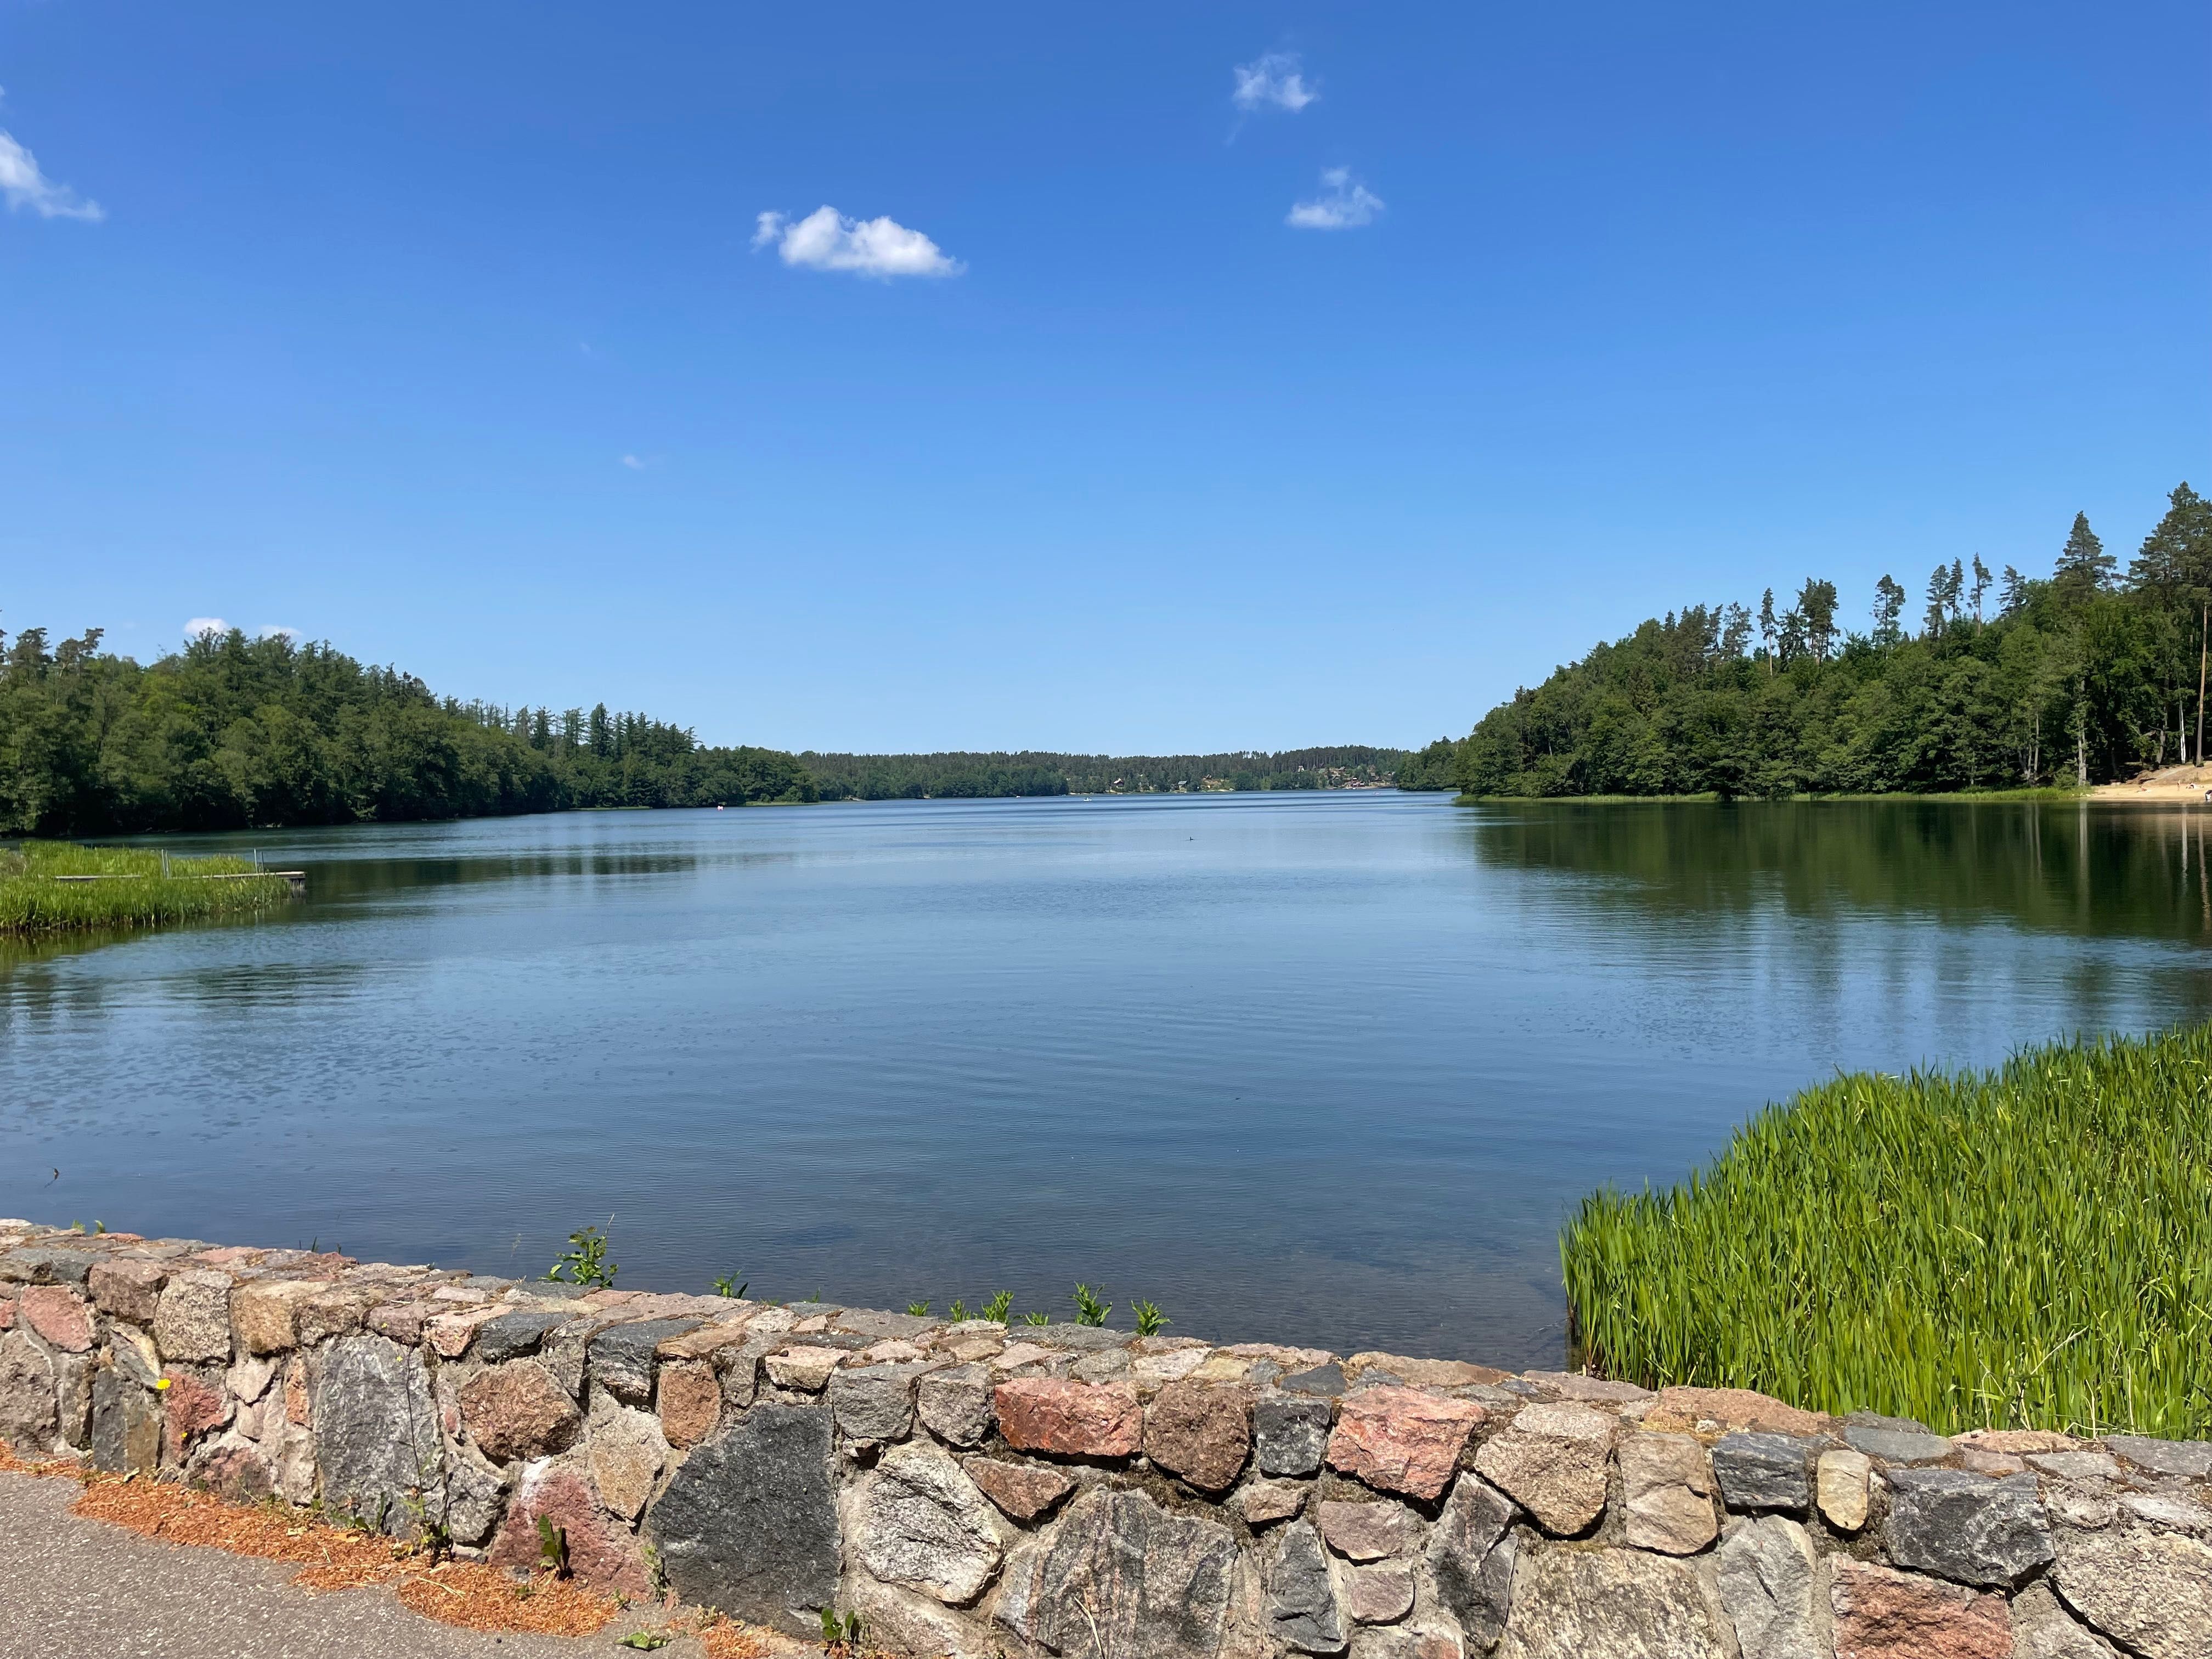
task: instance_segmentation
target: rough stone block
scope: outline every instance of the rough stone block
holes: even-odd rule
[[[2212,1441],[2179,1442],[2130,1436],[2107,1436],[2103,1442],[2106,1448],[2138,1467],[2163,1475],[2198,1480],[2212,1478]]]
[[[924,1375],[917,1388],[917,1407],[921,1420],[933,1435],[955,1446],[964,1448],[979,1445],[988,1435],[994,1420],[993,1388],[988,1366],[972,1363]]]
[[[842,1553],[831,1469],[833,1420],[828,1404],[798,1406],[769,1401],[757,1404],[711,1441],[692,1450],[647,1514],[644,1530],[659,1552],[671,1583],[684,1600],[798,1633],[818,1632],[817,1612],[836,1597]]]
[[[1695,1553],[1711,1543],[1719,1532],[1713,1504],[1714,1478],[1704,1446],[1692,1435],[1631,1433],[1623,1436],[1618,1449],[1626,1510],[1626,1538],[1630,1546],[1680,1556]]]
[[[1754,1520],[1731,1522],[1718,1554],[1718,1584],[1723,1604],[1741,1644],[1742,1659],[1826,1659],[1831,1612],[1818,1559],[1805,1528],[1781,1516],[1767,1515]]]
[[[103,1259],[94,1253],[36,1247],[20,1249],[0,1255],[0,1280],[36,1285],[70,1284],[86,1286],[90,1269]]]
[[[628,1521],[635,1521],[649,1500],[671,1451],[656,1418],[645,1412],[616,1404],[609,1395],[595,1395],[585,1425],[586,1462],[603,1503],[609,1510]]]
[[[1091,1385],[1054,1378],[1020,1378],[998,1384],[994,1401],[1002,1436],[1016,1449],[1069,1456],[1114,1459],[1131,1457],[1138,1452],[1142,1439],[1143,1413],[1133,1387],[1123,1382]]]
[[[27,1337],[17,1331],[0,1337],[0,1437],[20,1450],[40,1452],[49,1450],[59,1431],[57,1381],[52,1363]]]
[[[969,1457],[963,1466],[969,1479],[1000,1510],[1019,1522],[1032,1522],[1047,1514],[1075,1489],[1077,1482],[1063,1471],[1043,1465],[1010,1463],[981,1456]]]
[[[1318,1504],[1316,1519],[1323,1539],[1336,1553],[1355,1562],[1372,1562],[1413,1553],[1421,1541],[1422,1522],[1415,1513],[1402,1504],[1384,1500],[1364,1503],[1325,1501]]]
[[[721,1406],[721,1384],[710,1362],[704,1358],[663,1359],[656,1392],[656,1405],[663,1431],[672,1445],[685,1449],[711,1438],[718,1427]]]
[[[647,1594],[651,1580],[635,1540],[627,1531],[607,1520],[589,1486],[570,1468],[553,1464],[534,1464],[526,1468],[488,1554],[489,1565],[512,1571],[535,1572],[542,1559],[537,1522],[540,1517],[565,1534],[571,1571],[577,1581],[592,1589],[635,1596]]]
[[[930,1444],[906,1444],[889,1449],[860,1487],[857,1498],[856,1549],[864,1568],[877,1579],[915,1589],[948,1605],[964,1605],[975,1600],[996,1571],[1002,1558],[994,1520],[977,1486],[948,1454]]]
[[[1416,1596],[1413,1571],[1403,1564],[1393,1562],[1352,1568],[1345,1575],[1343,1607],[1356,1623],[1372,1626],[1395,1624],[1412,1611]]]
[[[1263,1395],[1254,1403],[1253,1419],[1257,1467],[1265,1474],[1276,1476],[1301,1477],[1314,1475],[1322,1468],[1334,1413],[1328,1397],[1288,1397]]]
[[[602,1330],[589,1340],[587,1370],[592,1389],[605,1389],[624,1404],[644,1406],[651,1400],[658,1344],[695,1329],[700,1322],[695,1319],[653,1319],[617,1325]]]
[[[70,1353],[82,1353],[91,1349],[94,1337],[90,1306],[73,1285],[27,1286],[20,1292],[17,1306],[23,1322],[54,1348]]]
[[[413,1526],[409,1498],[435,1509],[441,1501],[442,1455],[436,1411],[421,1353],[380,1337],[363,1334],[336,1340],[321,1353],[313,1383],[313,1446],[325,1501],[333,1512],[378,1521],[387,1533],[404,1536]]]
[[[156,1392],[129,1376],[122,1369],[112,1366],[98,1370],[94,1376],[91,1431],[93,1467],[108,1474],[152,1474],[159,1468],[162,1438],[162,1420]]]
[[[2203,1659],[2212,1653],[2212,1547],[2191,1538],[2156,1531],[2113,1530],[2063,1534],[2053,1577],[2058,1594],[2087,1624],[2148,1659]]]
[[[144,1325],[152,1323],[157,1312],[161,1289],[167,1279],[167,1269],[158,1262],[130,1258],[118,1258],[97,1261],[88,1272],[88,1286],[94,1305],[114,1317]]]
[[[1241,1386],[1178,1382],[1165,1385],[1146,1413],[1142,1439],[1146,1456],[1154,1464],[1204,1492],[1220,1492],[1234,1485],[1243,1467],[1252,1443],[1249,1427],[1250,1393]]]
[[[1856,1532],[1864,1526],[1869,1514],[1871,1462],[1865,1455],[1852,1449],[1837,1449],[1822,1452],[1816,1464],[1817,1499],[1822,1515],[1832,1527],[1844,1532]]]
[[[301,1305],[329,1288],[317,1280],[264,1279],[239,1284],[231,1292],[230,1304],[233,1328],[239,1350],[248,1354],[267,1354],[290,1351],[299,1344],[296,1317]]]
[[[1374,1488],[1433,1502],[1449,1483],[1470,1436],[1488,1413],[1473,1401],[1442,1398],[1410,1389],[1382,1386],[1359,1389],[1342,1398],[1326,1455],[1328,1466]]]
[[[2053,1559],[2053,1546],[2033,1475],[2022,1474],[1996,1480],[1958,1470],[1902,1468],[1887,1475],[1892,1492],[1887,1532],[1890,1559],[1899,1567],[1922,1569],[1963,1583],[1987,1587],[2015,1587]]]
[[[1296,1516],[1302,1510],[1312,1487],[1306,1482],[1262,1479],[1255,1479],[1236,1493],[1231,1502],[1249,1526],[1256,1528]]]
[[[1510,1500],[1474,1474],[1461,1474],[1431,1534],[1425,1559],[1439,1599],[1458,1620],[1474,1652],[1487,1652],[1501,1638],[1510,1611],[1519,1551],[1510,1529],[1519,1511]]]
[[[1169,1515],[1143,1492],[1094,1490],[1073,1504],[1053,1535],[1008,1566],[993,1617],[1024,1640],[1057,1654],[1113,1656],[1113,1659],[1213,1659],[1222,1648],[1237,1548],[1229,1528],[1212,1521]]]
[[[1709,1426],[1725,1431],[1759,1431],[1799,1437],[1814,1437],[1826,1432],[1830,1420],[1818,1413],[1802,1410],[1752,1390],[1676,1386],[1661,1389],[1642,1418],[1643,1427],[1654,1431],[1670,1432],[1698,1430]]]
[[[833,1370],[829,1379],[828,1390],[837,1431],[847,1442],[861,1445],[882,1445],[906,1437],[914,1419],[914,1395],[917,1376],[927,1368],[919,1364],[896,1364]]]
[[[2076,1621],[2062,1605],[2046,1583],[2038,1581],[2014,1597],[2010,1608],[2014,1640],[2014,1659],[2120,1659],[2118,1651],[2109,1643]]]
[[[1524,1407],[1504,1432],[1485,1443],[1475,1456],[1475,1468],[1530,1512],[1547,1532],[1570,1536],[1587,1529],[1602,1512],[1606,1503],[1608,1457],[1616,1424],[1613,1418],[1587,1407],[1566,1404]]]
[[[161,1356],[165,1360],[204,1363],[227,1362],[232,1356],[229,1301],[234,1281],[228,1273],[210,1269],[191,1269],[173,1275],[161,1294],[154,1323],[154,1336]]]
[[[469,1379],[459,1392],[462,1420],[484,1455],[497,1462],[541,1457],[562,1450],[574,1443],[583,1420],[578,1407],[544,1367],[532,1359],[518,1359],[487,1368]]]
[[[1510,1613],[1498,1653],[1504,1659],[1731,1659],[1723,1618],[1690,1562],[1637,1550],[1552,1546],[1524,1553],[1515,1577]]]
[[[1264,1559],[1264,1580],[1269,1636],[1294,1651],[1319,1655],[1337,1653],[1345,1647],[1348,1635],[1319,1534],[1310,1523],[1298,1521],[1272,1534]]]
[[[803,1345],[765,1356],[765,1367],[771,1382],[780,1388],[817,1394],[823,1389],[845,1357],[845,1350]]]
[[[1748,1432],[1728,1434],[1711,1449],[1711,1461],[1724,1502],[1730,1510],[1743,1512],[1771,1510],[1801,1516],[1808,1511],[1811,1500],[1811,1461],[1816,1447],[1803,1439],[1774,1433]]]
[[[2014,1640],[2005,1602],[2002,1596],[1975,1593],[1954,1584],[1837,1557],[1832,1562],[1831,1603],[1836,1659],[2011,1659]]]

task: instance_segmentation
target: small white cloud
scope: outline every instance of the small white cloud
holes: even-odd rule
[[[899,225],[887,216],[869,220],[848,219],[827,204],[796,222],[779,212],[759,213],[751,246],[757,249],[774,244],[785,264],[833,270],[845,270],[884,278],[903,276],[951,276],[963,271],[965,264],[947,256],[927,234]]]
[[[302,630],[294,626],[280,624],[264,624],[255,630],[257,638],[264,640],[281,636],[296,644],[303,636]]]
[[[196,640],[206,635],[226,635],[231,631],[231,625],[222,618],[202,617],[190,619],[185,624],[184,632],[187,640]]]
[[[635,454],[626,453],[620,457],[620,465],[628,469],[641,471],[646,470],[650,464],[647,460]]]
[[[1317,89],[1306,82],[1300,70],[1297,53],[1270,52],[1250,64],[1233,67],[1232,103],[1241,111],[1252,113],[1271,106],[1295,113],[1317,100]]]
[[[1322,193],[1312,200],[1295,204],[1286,216],[1286,224],[1298,228],[1334,230],[1369,225],[1386,204],[1352,177],[1349,168],[1326,169],[1321,176]]]
[[[45,218],[64,217],[95,222],[104,219],[104,210],[94,202],[80,198],[71,188],[46,179],[32,153],[4,131],[0,131],[0,192],[11,210],[28,207]]]

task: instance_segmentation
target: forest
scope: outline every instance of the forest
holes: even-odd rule
[[[813,782],[793,756],[768,749],[702,747],[688,729],[606,709],[514,708],[438,698],[416,677],[362,664],[325,645],[210,632],[149,665],[100,649],[100,629],[50,646],[45,629],[27,629],[0,641],[0,834],[58,836],[462,817],[580,807],[709,805],[815,799]]]
[[[1712,794],[1725,798],[2087,786],[2203,757],[2203,667],[2212,599],[2212,505],[2184,482],[2125,570],[2078,514],[2047,577],[1955,559],[1931,572],[1917,626],[1909,625],[1907,590],[1887,574],[1878,580],[1864,627],[1847,627],[1833,582],[1808,578],[1779,611],[1771,588],[1757,605],[1693,604],[1641,625],[1488,712],[1467,738],[1407,757],[1400,785],[1508,797]]]
[[[1238,751],[1206,755],[1116,757],[1040,751],[908,755],[856,755],[805,751],[799,757],[826,799],[888,799],[1061,795],[1070,793],[1195,793],[1232,790],[1315,790],[1388,785],[1395,777],[1401,750],[1342,745],[1281,751]]]

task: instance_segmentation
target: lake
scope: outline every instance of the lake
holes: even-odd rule
[[[0,954],[0,1214],[537,1275],[581,1224],[606,1227],[624,1286],[702,1291],[726,1273],[769,1298],[975,1306],[998,1288],[1064,1318],[1076,1280],[1162,1305],[1177,1334],[1553,1365],[1563,1357],[1556,1231],[1591,1186],[1677,1181],[1765,1103],[1840,1068],[1995,1062],[2017,1045],[2079,1030],[2138,1030],[2212,1013],[2205,812],[2004,802],[1482,805],[1378,793],[890,803],[724,811],[612,812],[172,840],[178,850],[250,850],[309,874],[308,897],[276,918]]]

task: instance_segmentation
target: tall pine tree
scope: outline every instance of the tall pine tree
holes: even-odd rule
[[[2078,512],[2069,536],[2058,556],[2053,577],[2054,586],[2063,595],[2075,601],[2084,600],[2110,586],[2116,564],[2090,526],[2085,514]]]

